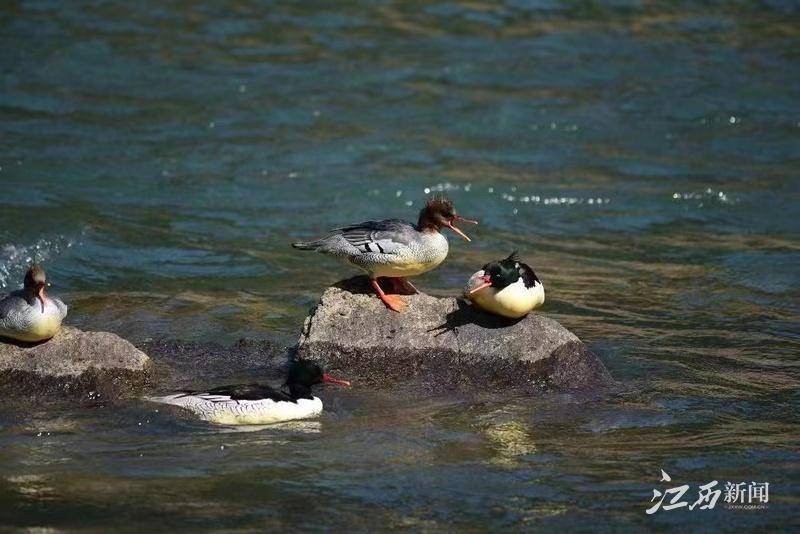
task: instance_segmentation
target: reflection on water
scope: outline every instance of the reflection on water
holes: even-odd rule
[[[511,468],[518,467],[517,457],[535,454],[537,450],[534,440],[530,437],[528,429],[521,423],[516,421],[510,421],[491,424],[484,430],[486,437],[496,445],[496,456],[490,460],[493,463]],[[497,414],[488,414],[489,419],[493,417]]]
[[[530,400],[505,392],[431,397],[415,391],[323,391],[326,409],[321,419],[280,428],[221,429],[145,403],[77,409],[53,404],[33,411],[22,403],[0,409],[0,524],[23,527],[107,527],[110,516],[148,528],[299,528],[333,524],[364,530],[397,527],[428,529],[698,527],[768,529],[797,514],[797,355],[800,351],[798,148],[797,8],[792,2],[710,3],[697,0],[678,4],[586,2],[262,4],[236,0],[210,5],[106,2],[85,10],[70,3],[11,3],[2,18],[0,67],[0,288],[18,286],[28,260],[44,261],[56,292],[71,304],[69,321],[79,327],[115,331],[138,342],[161,337],[232,342],[243,336],[290,345],[323,287],[353,272],[329,259],[296,253],[287,244],[344,223],[387,216],[413,219],[427,194],[446,192],[464,215],[480,219],[472,244],[452,239],[449,260],[414,283],[425,291],[454,295],[478,266],[518,248],[548,286],[547,312],[591,344],[621,384],[620,392],[602,399],[556,394]],[[661,469],[690,483],[719,479],[770,481],[773,502],[767,512],[643,513]]]
[[[224,433],[251,432],[258,432],[264,430],[274,431],[277,436],[285,437],[289,433],[318,434],[321,430],[321,424],[316,421],[290,421],[268,425],[249,425],[225,426],[219,429],[219,432]]]

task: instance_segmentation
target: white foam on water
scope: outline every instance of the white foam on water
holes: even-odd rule
[[[14,289],[21,287],[25,271],[32,263],[44,263],[75,245],[75,240],[66,236],[60,235],[53,237],[41,238],[31,245],[16,244],[12,243],[0,244],[0,289]]]
[[[713,202],[721,204],[735,204],[741,201],[738,197],[729,196],[729,194],[721,190],[715,190],[711,188],[707,188],[701,191],[681,192],[674,192],[672,195],[672,199],[676,201],[690,201],[697,202],[699,207],[702,207],[704,201],[709,203]]]

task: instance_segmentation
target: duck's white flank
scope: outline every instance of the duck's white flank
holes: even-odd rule
[[[516,282],[499,290],[493,287],[489,286],[470,294],[470,290],[480,285],[485,274],[483,269],[472,275],[465,292],[470,300],[478,307],[486,311],[510,318],[519,318],[524,316],[534,309],[539,307],[545,302],[545,294],[543,285],[539,282],[535,282],[533,286],[526,288],[521,276]]]
[[[449,248],[448,242],[445,236],[438,232],[422,232],[417,242],[413,242],[403,249],[398,249],[394,255],[373,255],[368,259],[369,263],[364,266],[359,259],[351,259],[350,261],[360,266],[374,277],[408,277],[417,276],[435,268],[445,260],[448,254]]]
[[[203,420],[218,424],[231,425],[260,425],[317,417],[323,410],[323,403],[317,396],[310,399],[299,399],[295,402],[283,401],[275,401],[271,399],[249,400],[232,400],[229,396],[204,393],[182,393],[159,397],[150,397],[148,400],[182,407],[196,414]]]

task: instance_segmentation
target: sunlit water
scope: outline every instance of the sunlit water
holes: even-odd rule
[[[294,251],[287,244],[344,223],[387,216],[414,217],[428,193],[445,192],[464,215],[481,219],[470,245],[452,236],[449,261],[415,283],[428,292],[452,295],[481,263],[519,249],[548,287],[545,312],[571,328],[599,354],[621,385],[618,391],[601,399],[555,394],[533,399],[497,392],[408,395],[401,384],[395,391],[323,391],[327,411],[320,421],[245,431],[215,428],[141,402],[83,409],[60,405],[0,410],[0,525],[21,527],[242,528],[345,527],[355,529],[541,528],[612,529],[673,525],[730,528],[786,526],[800,513],[798,394],[800,338],[800,135],[799,14],[794,2],[685,2],[671,8],[625,0],[611,2],[371,3],[272,5],[236,1],[201,7],[189,2],[108,2],[82,6],[66,2],[13,2],[0,12],[0,287],[15,288],[29,260],[43,261],[58,293],[71,304],[70,323],[85,328],[111,330],[137,342],[159,337],[230,342],[242,337],[294,343],[304,316],[325,286],[353,272],[329,260]],[[710,482],[769,481],[769,510],[676,510],[645,514],[663,468],[677,485]]]

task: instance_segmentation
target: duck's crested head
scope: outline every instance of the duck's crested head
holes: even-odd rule
[[[469,242],[471,240],[465,233],[455,226],[455,223],[460,221],[474,224],[478,221],[467,219],[457,214],[453,203],[448,199],[442,196],[434,196],[428,200],[420,212],[418,226],[421,231],[439,231],[446,226]]]
[[[497,289],[501,289],[518,281],[520,277],[519,262],[517,258],[517,253],[515,250],[509,257],[503,260],[488,263],[482,267],[484,274],[490,278],[491,286]]]
[[[33,264],[27,271],[24,280],[24,289],[35,290],[46,285],[46,274],[43,268],[37,264]]]

